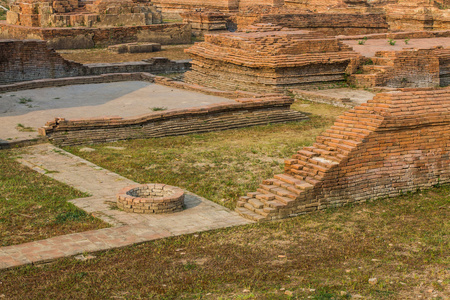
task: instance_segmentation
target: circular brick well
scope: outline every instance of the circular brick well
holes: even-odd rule
[[[157,214],[177,212],[183,210],[184,204],[184,191],[181,189],[176,187],[163,184],[146,184],[142,185],[138,185],[126,187],[119,192],[117,196],[117,202],[118,208],[128,212],[149,214],[153,213]]]

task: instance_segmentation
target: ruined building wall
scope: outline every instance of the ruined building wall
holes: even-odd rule
[[[290,159],[286,161],[285,173],[263,182],[257,192],[250,193],[239,200],[237,211],[247,217],[257,220],[267,220],[292,216],[311,211],[344,205],[348,203],[361,202],[382,197],[398,195],[405,192],[430,187],[437,184],[450,182],[450,88],[443,89],[407,91],[378,94],[374,99],[345,113],[339,117],[333,126],[316,139],[316,143],[299,151]]]
[[[336,39],[317,39],[315,35],[304,31],[277,31],[273,32],[238,33],[218,35],[205,35],[205,42],[196,44],[186,51],[192,56],[192,70],[186,73],[184,78],[185,82],[228,90],[267,91],[265,92],[281,91],[289,87],[316,84],[344,80],[347,68],[357,62],[360,55]]]
[[[84,70],[83,65],[75,62],[65,60],[53,50],[48,48],[44,41],[21,41],[5,40],[0,43],[0,74],[3,74],[0,78],[0,84],[4,84],[22,81],[46,78],[57,78],[84,75]]]

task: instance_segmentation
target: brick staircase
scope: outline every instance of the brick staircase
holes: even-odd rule
[[[360,145],[365,137],[370,134],[372,130],[376,128],[380,122],[379,116],[373,115],[366,108],[366,103],[340,116],[333,126],[317,138],[313,146],[305,147],[297,152],[292,158],[285,161],[285,173],[276,175],[272,179],[264,180],[256,192],[250,192],[238,200],[236,210],[242,216],[255,221],[266,221],[294,216],[327,207],[326,203],[321,202],[316,199],[317,193],[326,188],[326,178],[335,178],[334,169],[347,159],[350,153]]]
[[[384,86],[387,75],[394,69],[394,63],[395,55],[391,52],[377,52],[375,57],[370,58],[373,64],[363,65],[361,70],[363,72],[359,74],[352,74],[349,79],[350,83],[358,87],[369,88],[379,86]]]

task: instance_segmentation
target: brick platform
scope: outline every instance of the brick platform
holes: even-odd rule
[[[429,187],[437,184],[450,182],[450,88],[438,89],[410,90],[379,94],[372,100],[343,114],[332,127],[316,139],[316,143],[297,152],[292,158],[285,161],[285,172],[263,182],[258,190],[241,197],[236,210],[242,215],[250,219],[262,221],[289,217],[317,210],[342,206],[349,203],[362,202],[387,196],[391,197],[406,192]]]
[[[333,38],[320,38],[317,33],[305,31],[283,31],[281,27],[268,24],[261,24],[253,28],[253,32],[232,33],[216,35],[205,35],[205,42],[196,44],[192,47],[186,50],[192,58],[192,71],[185,73],[185,82],[227,90],[233,90],[237,89],[258,92],[263,91],[267,92],[280,91],[291,87],[344,80],[346,72],[356,66],[361,56],[343,43]]]

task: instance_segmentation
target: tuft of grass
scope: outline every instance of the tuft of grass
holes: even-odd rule
[[[59,235],[107,227],[107,224],[90,216],[67,201],[67,200],[86,196],[86,195],[23,166],[14,160],[15,152],[3,150],[0,154],[0,246],[8,246],[51,237]]]
[[[394,46],[396,43],[396,41],[392,39],[389,39],[388,42],[391,46]]]
[[[164,111],[168,109],[165,107],[152,107],[151,110],[154,111]]]
[[[33,101],[31,98],[29,98],[23,97],[19,99],[19,103],[21,104],[25,104],[29,103]]]

